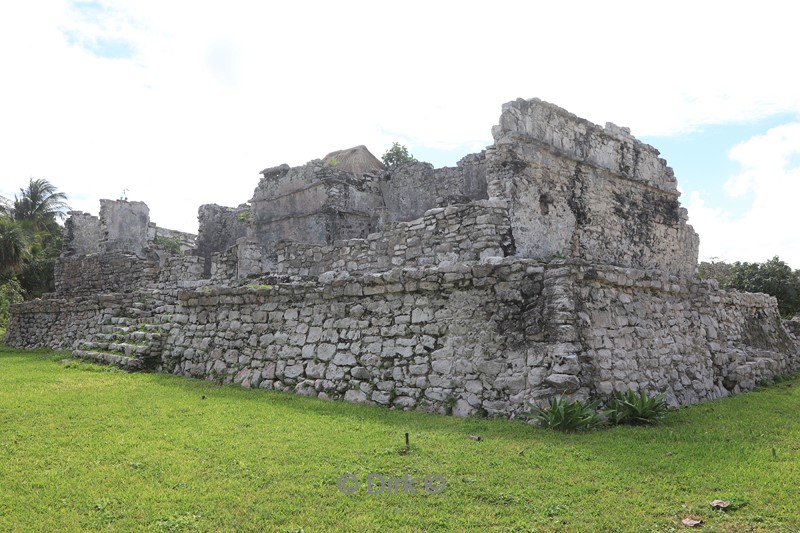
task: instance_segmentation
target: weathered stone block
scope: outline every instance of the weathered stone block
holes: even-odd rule
[[[326,343],[322,343],[317,346],[316,351],[316,357],[322,361],[330,361],[333,357],[336,352],[336,345]]]

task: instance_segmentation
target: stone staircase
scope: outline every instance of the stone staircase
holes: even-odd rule
[[[116,309],[102,316],[98,329],[86,339],[78,341],[72,353],[72,357],[96,363],[113,365],[127,371],[142,371],[153,370],[158,364],[165,334],[164,327],[145,303],[133,302],[127,307]]]

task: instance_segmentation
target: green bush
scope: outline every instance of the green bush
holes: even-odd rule
[[[615,394],[610,400],[605,415],[610,423],[615,424],[646,425],[654,423],[665,417],[668,407],[663,395],[659,394],[649,398],[643,390],[639,394],[629,389],[627,392]]]
[[[153,240],[153,244],[164,249],[170,253],[176,255],[180,255],[181,251],[181,243],[180,238],[176,236],[172,237],[169,237],[161,235],[156,235]]]
[[[777,298],[779,313],[786,319],[800,313],[800,270],[793,270],[776,256],[769,260],[761,263],[736,262],[731,264],[718,261],[702,262],[698,267],[697,278],[715,278],[719,283],[721,288],[733,288],[741,291],[766,293]]]
[[[398,142],[394,142],[391,148],[388,149],[381,157],[382,162],[388,167],[394,166],[401,163],[408,162],[415,162],[417,161],[415,157],[409,153],[408,149],[404,145],[400,145]]]
[[[549,406],[543,407],[528,403],[531,411],[522,413],[521,416],[531,419],[538,423],[541,427],[563,431],[573,431],[594,429],[602,426],[605,422],[602,415],[597,409],[600,404],[599,400],[594,400],[584,403],[579,400],[568,400],[561,397],[551,399]]]

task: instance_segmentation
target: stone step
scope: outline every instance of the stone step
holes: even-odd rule
[[[143,358],[150,354],[150,346],[133,344],[122,342],[118,343],[109,343],[106,349],[113,352],[118,352],[129,357],[136,357]]]
[[[100,351],[82,350],[73,350],[72,357],[91,361],[96,363],[112,365],[127,371],[136,371],[144,369],[143,361],[139,359]]]
[[[161,342],[162,338],[162,331],[124,331],[116,330],[112,332],[101,332],[93,334],[90,340],[97,342],[112,343],[147,344],[156,344]]]
[[[110,342],[100,340],[92,339],[86,339],[84,340],[79,340],[76,344],[77,349],[99,350],[104,350],[108,349]]]
[[[150,355],[151,349],[149,345],[140,345],[117,341],[87,340],[81,340],[76,343],[76,349],[95,351],[105,351],[115,353],[129,357],[145,358]]]
[[[91,340],[98,342],[113,342],[117,341],[124,340],[126,334],[116,330],[111,331],[103,331],[96,333],[91,336]]]
[[[160,342],[162,337],[161,332],[147,331],[135,331],[133,332],[129,332],[126,336],[127,339],[136,342],[134,343],[153,342]]]

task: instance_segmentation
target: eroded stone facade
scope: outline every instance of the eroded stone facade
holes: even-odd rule
[[[414,162],[383,170],[361,147],[331,154],[356,154],[359,172],[331,157],[294,168],[284,165],[265,170],[251,201],[236,208],[202,206],[196,247],[176,256],[157,244],[158,226],[137,218],[147,208],[130,202],[104,202],[99,219],[76,212],[68,222],[66,249],[57,267],[57,294],[15,306],[5,341],[18,347],[50,346],[131,369],[149,369],[313,396],[453,413],[515,416],[529,402],[542,402],[556,395],[602,398],[629,389],[664,393],[672,405],[694,403],[753,388],[757,381],[798,369],[797,324],[780,320],[774,297],[720,290],[714,282],[694,280],[698,241],[679,202],[675,177],[658,152],[610,123],[604,129],[537,99],[507,103],[493,132],[495,144],[445,170]],[[120,224],[120,217],[134,216],[136,224]]]

